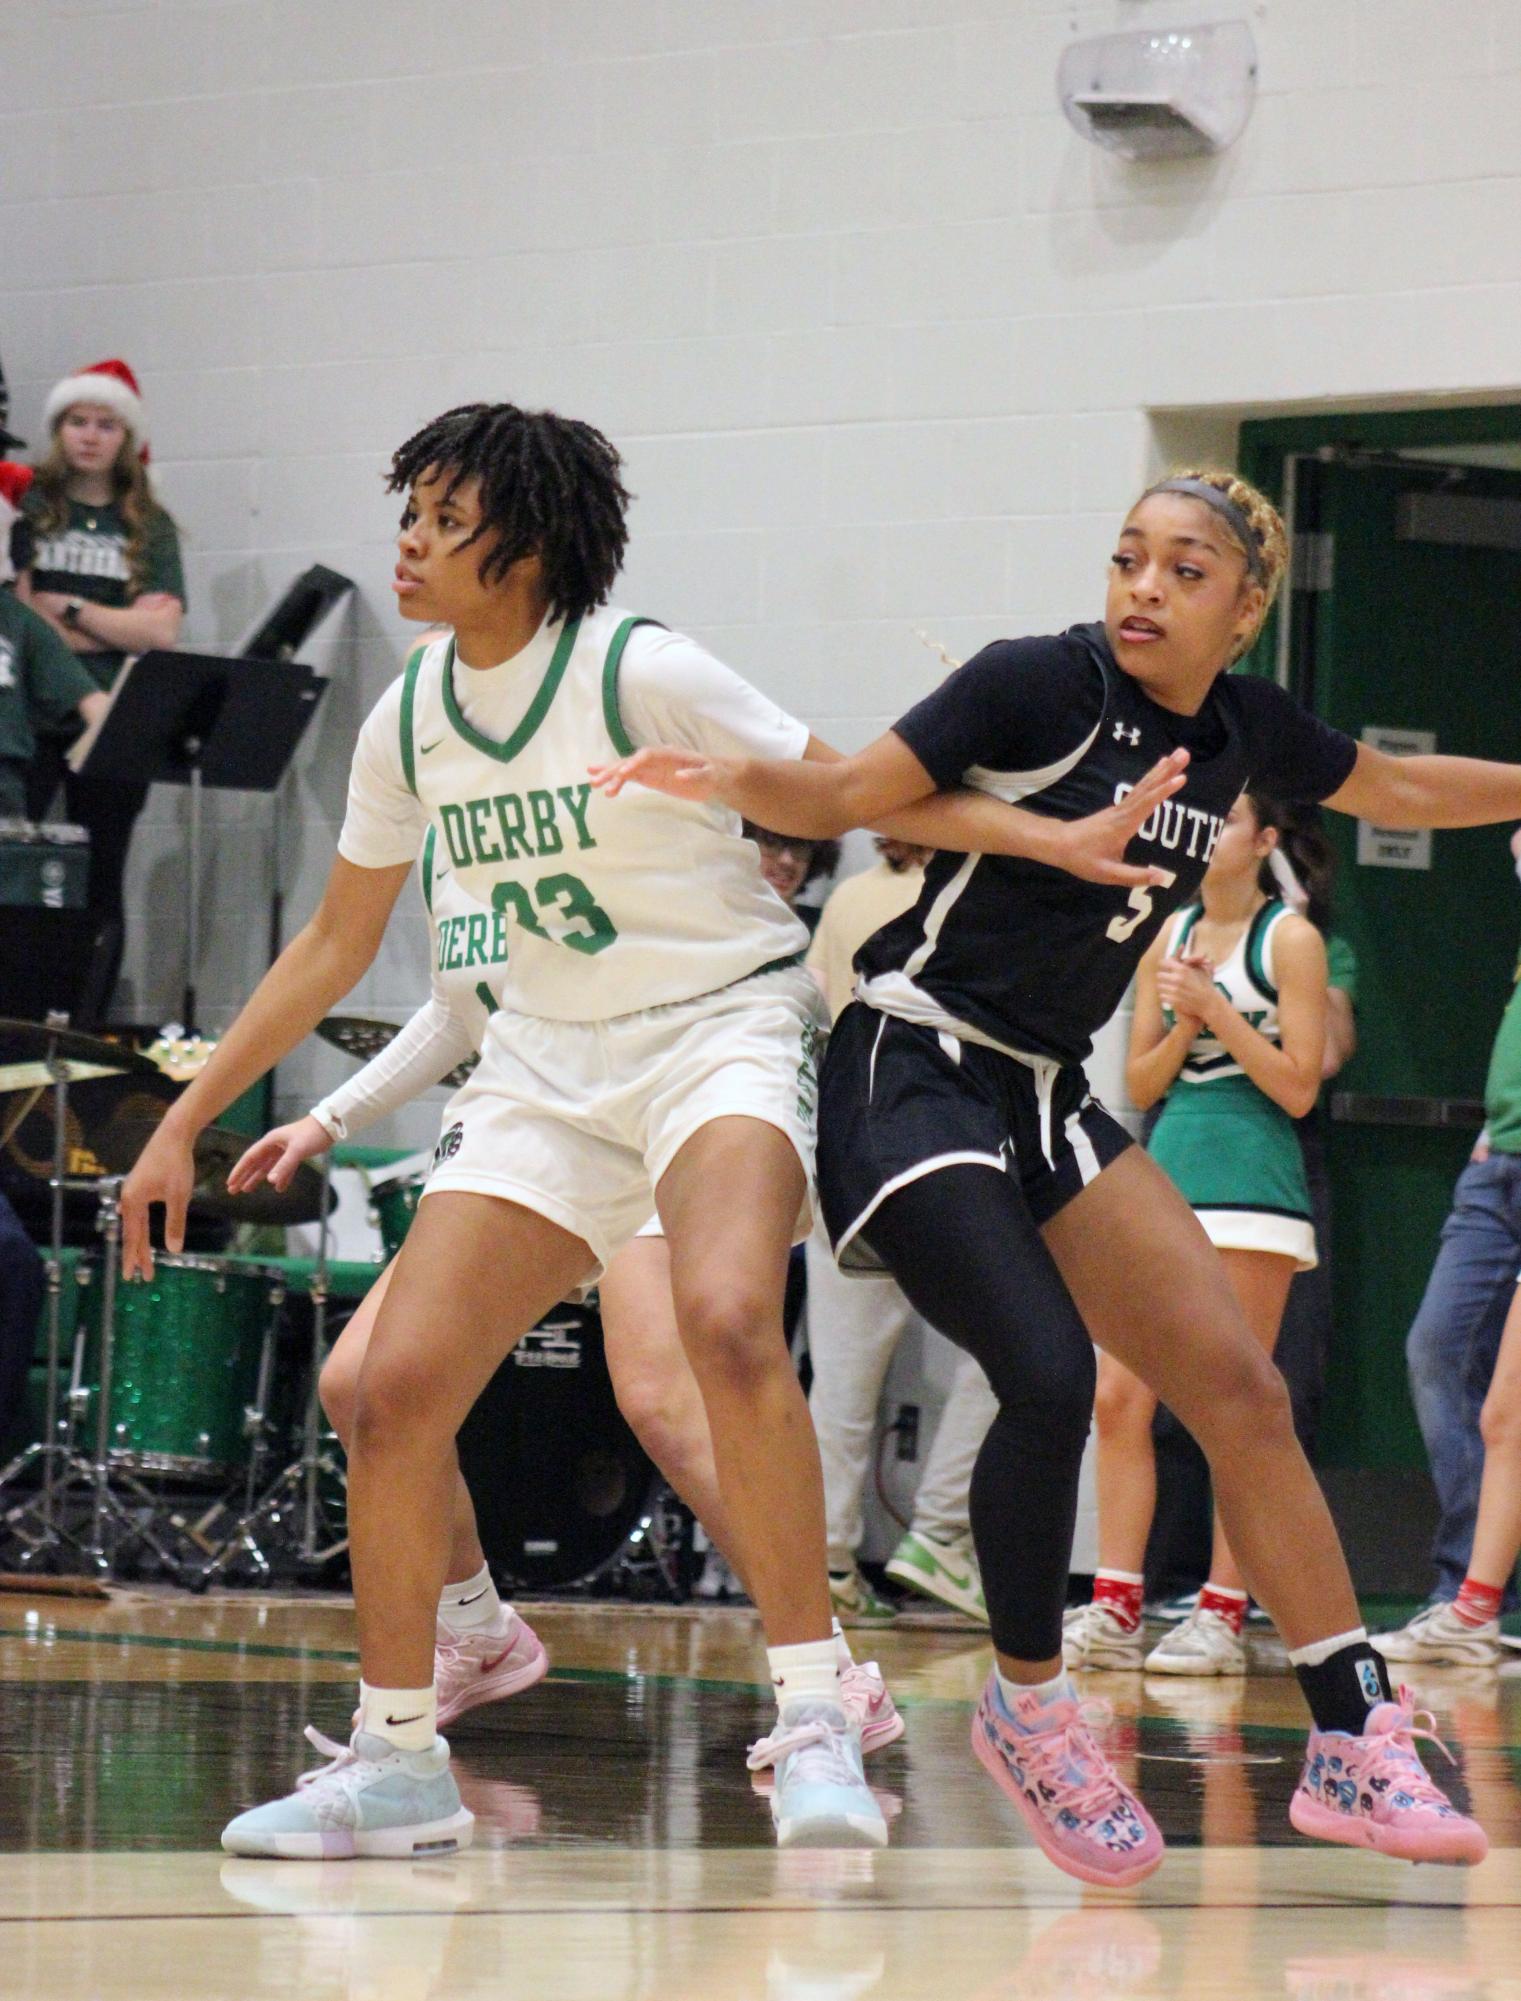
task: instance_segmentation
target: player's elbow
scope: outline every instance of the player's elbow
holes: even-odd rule
[[[1306,1117],[1313,1108],[1319,1096],[1320,1080],[1318,1075],[1313,1079],[1297,1075],[1292,1085],[1282,1094],[1281,1102],[1288,1115],[1296,1120]]]

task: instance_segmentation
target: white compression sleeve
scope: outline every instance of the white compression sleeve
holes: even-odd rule
[[[383,1050],[312,1110],[321,1123],[337,1120],[350,1136],[439,1082],[445,1074],[478,1049],[473,1027],[453,1012],[436,992]]]

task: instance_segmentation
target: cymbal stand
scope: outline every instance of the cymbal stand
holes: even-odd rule
[[[322,1415],[319,1390],[321,1369],[325,1357],[328,1301],[328,1258],[331,1155],[325,1152],[322,1167],[322,1194],[317,1258],[309,1289],[312,1306],[312,1334],[301,1454],[282,1470],[259,1499],[251,1501],[216,1553],[195,1576],[194,1588],[203,1589],[241,1555],[249,1559],[262,1581],[271,1576],[271,1564],[254,1531],[266,1522],[275,1530],[299,1507],[300,1533],[294,1552],[301,1567],[317,1568],[342,1553],[348,1543],[320,1493],[319,1480],[324,1475],[341,1488],[346,1484],[342,1465],[322,1441]]]
[[[0,1471],[1,1489],[36,1459],[42,1459],[40,1488],[34,1497],[9,1511],[0,1525],[24,1545],[17,1560],[23,1568],[40,1565],[61,1550],[68,1538],[60,1526],[57,1509],[58,1492],[67,1482],[72,1450],[72,1423],[65,1436],[58,1417],[58,1373],[60,1365],[63,1268],[63,1217],[67,1146],[68,1091],[71,1074],[69,1063],[59,1056],[56,1032],[44,1060],[53,1082],[54,1120],[49,1249],[46,1264],[46,1360],[45,1410],[42,1440],[28,1446]],[[68,1015],[49,1012],[47,1028],[59,1032],[68,1026]],[[38,1519],[35,1531],[26,1526],[31,1517]]]

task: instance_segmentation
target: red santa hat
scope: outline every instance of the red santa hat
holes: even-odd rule
[[[12,532],[18,519],[21,502],[33,479],[33,468],[11,461],[0,460],[0,585],[11,583],[15,575]]]
[[[120,358],[108,358],[60,381],[49,394],[44,407],[44,423],[50,430],[67,410],[78,404],[102,405],[114,411],[133,433],[140,446],[147,446],[146,420],[139,385],[129,366]]]

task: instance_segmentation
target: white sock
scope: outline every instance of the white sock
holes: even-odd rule
[[[483,1565],[474,1576],[462,1582],[446,1584],[441,1594],[437,1615],[440,1621],[456,1633],[484,1630],[499,1631],[505,1623],[504,1614],[511,1609],[501,1601],[487,1566]]]
[[[997,1682],[1005,1704],[1011,1715],[1017,1715],[1015,1704],[1022,1699],[1035,1698],[1043,1708],[1057,1701],[1076,1700],[1067,1669],[1063,1668],[1051,1680],[1036,1684],[1020,1684],[1010,1680],[995,1666]]]
[[[1335,1653],[1349,1646],[1368,1642],[1366,1628],[1360,1627],[1347,1632],[1288,1652],[1289,1663],[1294,1666],[1318,1666]]]
[[[835,1643],[838,1665],[842,1675],[845,1670],[854,1665],[853,1655],[846,1635],[839,1619],[836,1617],[832,1619],[832,1630]]]
[[[415,1751],[431,1749],[437,1735],[437,1698],[433,1684],[421,1689],[378,1688],[361,1681],[359,1731],[382,1738],[397,1749]]]
[[[804,1702],[826,1702],[841,1707],[840,1672],[835,1636],[831,1635],[824,1640],[767,1648],[768,1662],[780,1713],[784,1718],[789,1708]]]

